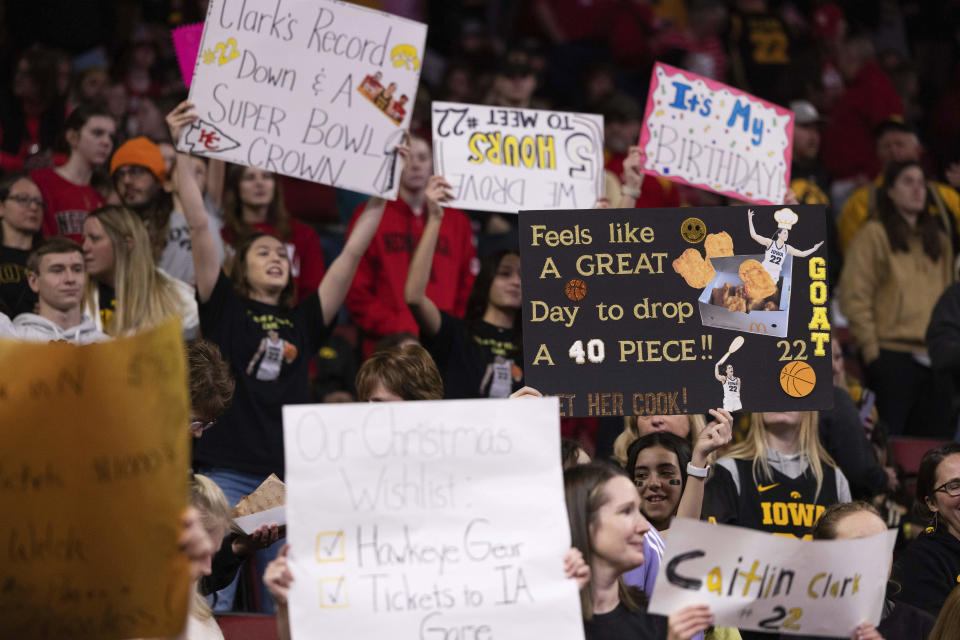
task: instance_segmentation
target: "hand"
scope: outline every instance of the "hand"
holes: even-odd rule
[[[748,217],[751,221],[752,220],[754,216],[754,212],[752,209],[748,209]]]
[[[899,486],[899,479],[896,470],[892,467],[888,466],[884,468],[888,478],[888,490],[892,492],[897,490]]]
[[[429,178],[425,191],[425,195],[428,206],[428,210],[431,216],[442,218],[443,214],[443,209],[440,203],[447,202],[454,199],[451,185],[441,176],[434,175]]]
[[[713,615],[707,605],[692,605],[673,612],[668,616],[668,640],[688,640],[698,633],[708,628],[713,622]]]
[[[643,175],[641,169],[644,159],[644,155],[639,146],[632,146],[628,148],[628,153],[623,163],[622,179],[624,186],[633,189],[640,190],[643,179]]]
[[[610,204],[610,200],[606,197],[601,197],[596,200],[593,209],[609,209],[611,205]]]
[[[864,622],[859,625],[851,636],[851,640],[884,640],[877,630],[872,624]]]
[[[285,526],[278,526],[276,523],[271,525],[263,525],[251,534],[237,536],[232,543],[232,550],[238,556],[242,557],[250,555],[258,550],[266,548],[277,542],[280,538],[285,537]]]
[[[194,104],[188,101],[183,101],[178,105],[166,116],[166,120],[175,146],[176,145],[184,127],[192,123],[198,119],[198,115],[192,111],[194,108]]]
[[[291,545],[285,544],[280,551],[277,557],[268,564],[264,572],[263,581],[269,592],[277,604],[286,604],[288,597],[289,589],[293,581],[293,576],[289,568],[287,561],[287,556]]]
[[[191,581],[199,580],[202,576],[210,575],[212,558],[215,551],[214,543],[200,522],[200,516],[196,508],[190,507],[184,511],[181,522],[182,530],[178,543],[180,551],[186,555],[190,563]]]
[[[323,396],[321,400],[322,403],[348,403],[357,401],[349,392],[342,390],[337,390],[328,393]]]
[[[583,589],[589,582],[591,573],[589,565],[586,564],[579,549],[571,547],[565,555],[564,560],[564,574],[566,579],[575,579],[577,582],[578,589]]]
[[[694,465],[702,467],[708,459],[709,455],[729,444],[732,439],[732,415],[724,409],[716,409],[709,412],[714,419],[698,434],[694,443],[692,461]]]
[[[543,397],[541,393],[537,390],[529,386],[525,386],[520,389],[512,393],[509,397],[510,399],[527,398],[539,398]]]
[[[960,187],[960,163],[952,163],[946,168],[945,175],[947,181],[952,187],[956,188]]]
[[[792,189],[788,188],[788,190],[785,196],[784,204],[789,205],[799,205],[799,202],[795,193]]]

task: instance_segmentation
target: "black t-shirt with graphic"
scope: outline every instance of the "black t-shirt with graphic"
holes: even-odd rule
[[[512,328],[503,328],[481,321],[468,330],[463,321],[441,311],[441,327],[435,337],[422,336],[423,343],[435,360],[444,382],[444,396],[448,399],[490,397],[507,397],[514,391],[523,386],[522,356]]]
[[[233,402],[224,415],[194,444],[194,463],[197,468],[222,467],[265,476],[271,473],[283,474],[282,405],[310,402],[308,374],[310,360],[330,331],[324,324],[319,295],[310,295],[291,310],[243,298],[237,293],[228,277],[222,271],[209,300],[198,304],[202,335],[217,344],[230,366],[237,383]]]
[[[30,288],[27,281],[26,261],[30,251],[7,247],[0,247],[0,298],[6,306],[11,318],[21,313],[33,313],[37,302],[37,296]]]
[[[115,289],[109,285],[102,283],[98,283],[98,302],[101,324],[105,329],[109,326],[116,311],[116,305],[117,303]]]

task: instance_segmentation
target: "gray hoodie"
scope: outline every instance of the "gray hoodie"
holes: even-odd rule
[[[80,324],[65,330],[52,321],[34,313],[22,313],[15,318],[13,322],[15,337],[24,340],[41,342],[64,341],[74,344],[81,345],[110,340],[108,336],[97,329],[95,323],[88,315],[84,314]]]

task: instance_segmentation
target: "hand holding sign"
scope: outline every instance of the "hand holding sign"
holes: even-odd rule
[[[184,127],[188,126],[198,119],[198,115],[193,111],[196,106],[187,99],[176,106],[166,117],[166,121],[172,137],[174,141],[179,140]]]

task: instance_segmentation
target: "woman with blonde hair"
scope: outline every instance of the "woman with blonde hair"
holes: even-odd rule
[[[752,413],[747,438],[727,451],[725,456],[717,460],[713,476],[705,487],[703,517],[722,524],[732,524],[774,533],[809,538],[809,531],[826,508],[838,502],[849,502],[851,498],[848,481],[819,441],[817,413],[809,412]]]
[[[85,310],[97,322],[97,328],[112,336],[126,335],[157,326],[169,318],[179,316],[182,320],[184,336],[188,339],[196,336],[199,322],[198,311],[192,287],[170,276],[155,266],[148,232],[140,218],[129,210],[119,206],[109,205],[93,211],[84,222],[83,233],[84,260],[88,277]]]
[[[208,477],[194,473],[191,484],[191,506],[198,512],[200,524],[212,541],[215,550],[220,548],[224,537],[230,528],[232,509],[223,491]],[[198,590],[199,579],[212,571],[212,553],[198,570],[199,575],[194,575],[193,594],[186,627],[181,637],[185,640],[221,640],[223,635],[218,626],[210,607]]]

